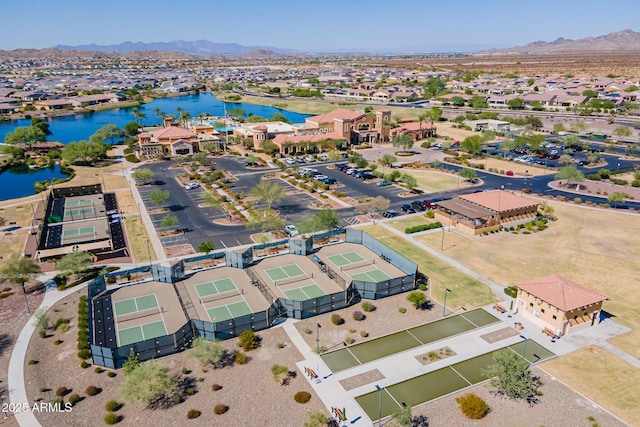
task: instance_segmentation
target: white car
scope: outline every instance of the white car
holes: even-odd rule
[[[184,186],[184,188],[188,190],[195,189],[201,186],[197,183],[189,183]]]
[[[285,161],[287,164],[292,165],[296,163],[296,160],[293,158],[286,158]]]
[[[307,162],[315,162],[315,158],[313,156],[307,155],[309,156],[304,157],[304,160]]]
[[[291,224],[285,226],[285,232],[287,232],[288,233],[290,237],[295,237],[293,236],[299,235],[299,231],[296,229],[295,225],[291,225]]]
[[[314,175],[314,179],[320,181],[328,178],[328,176],[320,174],[315,176]]]

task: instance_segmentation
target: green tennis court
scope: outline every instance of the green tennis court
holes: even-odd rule
[[[376,283],[383,282],[391,279],[391,277],[381,270],[375,268],[375,269],[365,272],[358,273],[350,276],[353,280],[360,281]]]
[[[83,235],[93,235],[95,232],[95,227],[93,226],[87,226],[89,227],[84,227],[72,229],[65,229],[63,232],[63,236],[64,238],[68,238]]]
[[[321,287],[316,284],[306,286],[297,288],[289,290],[282,290],[287,297],[287,299],[299,301],[304,301],[322,296],[328,295],[322,289]]]
[[[292,264],[284,266],[264,270],[271,280],[275,282],[286,278],[305,275],[304,271],[296,264]]]
[[[66,200],[65,203],[65,208],[70,207],[91,206],[92,204],[92,200],[90,199],[80,199],[78,200]]]
[[[65,209],[65,216],[75,216],[92,214],[95,212],[93,207],[86,207],[88,208],[74,209]]]
[[[412,406],[418,405],[478,383],[488,379],[482,374],[482,370],[493,363],[492,351],[478,356],[407,380],[384,388],[380,391],[374,390],[355,399],[367,414],[374,421],[378,419],[380,393],[382,393],[382,417],[386,417],[398,411],[403,403]],[[525,358],[530,362],[538,362],[552,357],[556,355],[533,340],[527,340],[526,353]],[[521,355],[524,348],[524,341],[516,344],[504,347]]]
[[[244,316],[253,313],[252,309],[249,306],[245,301],[237,302],[207,309],[207,312],[212,322],[220,322]]]
[[[497,318],[482,309],[478,309],[449,317],[368,341],[358,344],[320,355],[332,372],[337,372],[397,353],[488,325],[499,321]]]
[[[346,265],[355,263],[360,262],[366,259],[358,253],[353,251],[342,254],[333,255],[327,257],[332,263],[339,267]]]
[[[141,296],[114,302],[114,311],[116,316],[120,316],[154,308],[158,308],[159,306],[157,299],[155,294],[148,294],[150,295]]]
[[[163,320],[152,322],[145,324],[124,329],[118,331],[118,335],[119,347],[133,343],[144,341],[149,339],[167,335],[167,332],[165,324]]]
[[[235,284],[231,278],[225,278],[221,279],[196,285],[194,287],[200,298],[202,298],[220,293],[238,289]]]

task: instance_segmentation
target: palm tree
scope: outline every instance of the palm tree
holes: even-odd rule
[[[177,107],[176,110],[176,120],[180,120],[184,111],[181,107]]]
[[[268,211],[271,211],[272,205],[280,201],[286,197],[286,190],[281,186],[276,183],[268,181],[262,181],[250,190],[250,195],[255,198],[263,201],[266,203]]]
[[[154,111],[155,116],[158,121],[158,125],[162,124],[163,120],[166,115],[166,113],[159,108],[155,108]]]
[[[12,254],[9,263],[4,269],[0,270],[0,281],[21,285],[23,292],[27,309],[30,314],[30,310],[26,294],[25,283],[38,276],[41,272],[40,266],[35,259],[32,258],[22,257],[16,254]]]

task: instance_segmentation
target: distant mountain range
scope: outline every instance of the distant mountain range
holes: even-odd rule
[[[139,42],[124,42],[119,44],[107,45],[102,45],[92,44],[76,46],[58,45],[53,47],[62,50],[85,50],[101,52],[114,52],[123,54],[136,51],[143,51],[180,52],[196,56],[227,55],[243,55],[255,51],[270,51],[281,54],[297,53],[298,51],[291,49],[263,46],[246,46],[235,43],[217,43],[205,40],[189,41],[178,40],[169,42],[153,42],[149,43]]]
[[[519,53],[523,54],[538,53],[581,52],[612,51],[640,51],[640,33],[628,29],[596,37],[589,37],[575,40],[559,38],[551,42],[539,41],[533,42],[522,46],[518,46],[510,48],[494,49],[478,52],[478,54],[510,54]]]

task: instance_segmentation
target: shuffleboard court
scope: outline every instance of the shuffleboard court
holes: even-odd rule
[[[481,382],[488,379],[482,374],[482,370],[493,363],[492,351],[466,360],[401,382],[382,389],[382,407],[379,406],[380,392],[375,390],[355,398],[356,400],[372,420],[377,420],[380,410],[383,418],[393,414],[400,409],[402,402],[413,407]],[[527,340],[526,354],[526,361],[533,362],[543,361],[556,355],[533,340]],[[524,349],[524,341],[503,348],[507,348],[521,356]]]
[[[119,345],[122,346],[141,341],[162,336],[167,335],[166,326],[163,319],[158,321],[152,322],[124,329],[118,330],[118,337]]]
[[[371,361],[433,342],[491,324],[500,320],[482,309],[477,309],[472,311],[449,317],[365,342],[320,355],[332,372],[337,372],[357,366]]]

